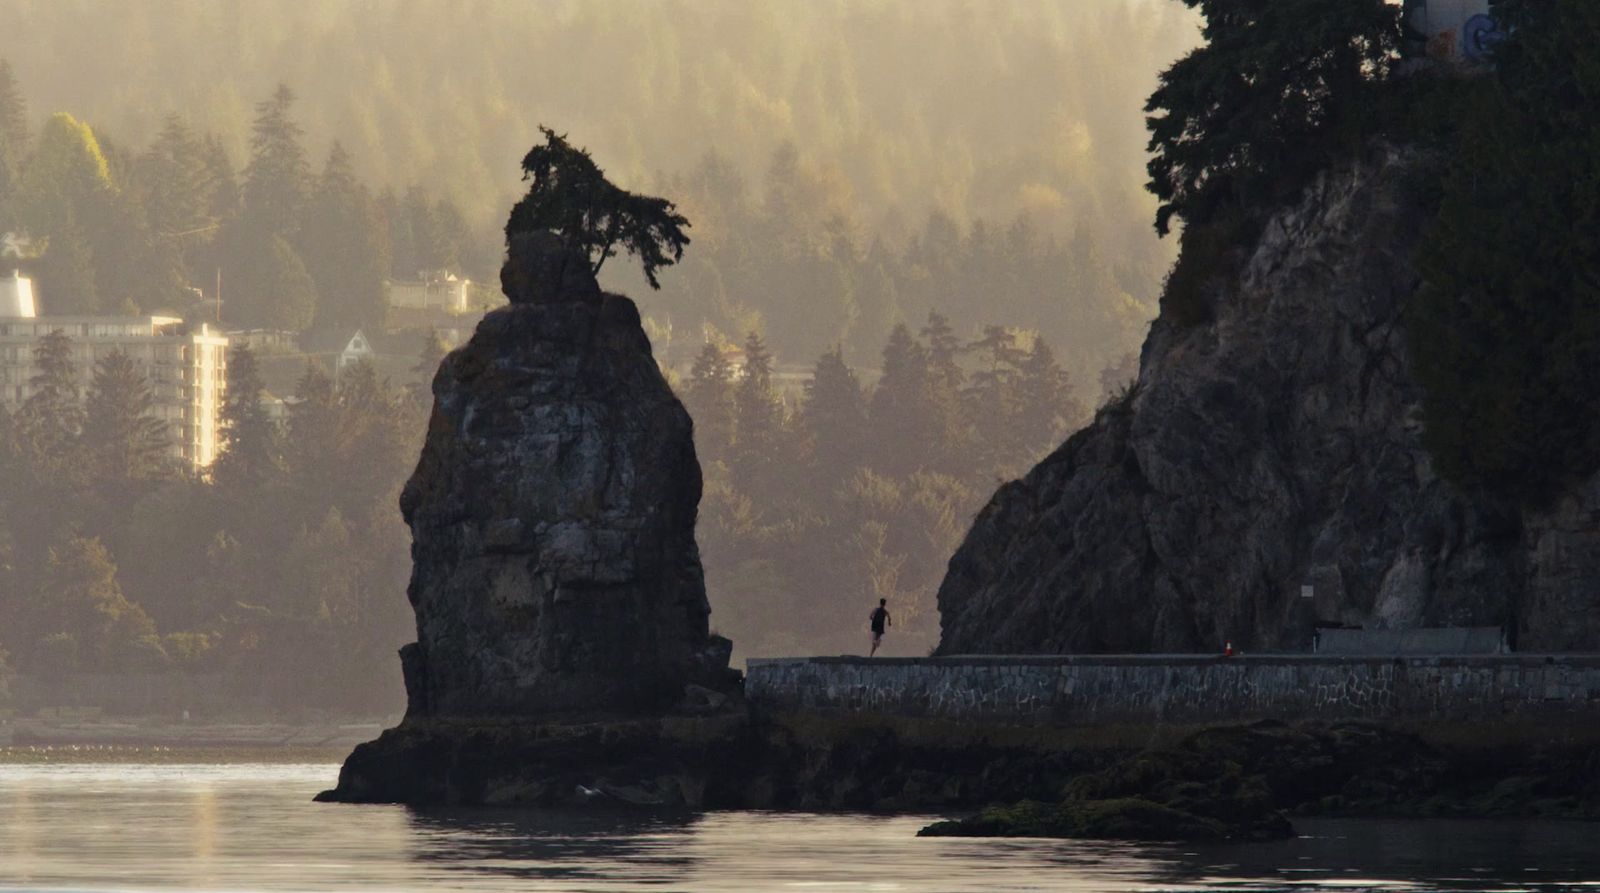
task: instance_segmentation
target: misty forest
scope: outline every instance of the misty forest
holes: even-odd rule
[[[602,283],[638,298],[659,362],[692,414],[706,482],[699,531],[715,625],[745,655],[858,651],[866,608],[886,597],[897,607],[890,654],[925,654],[939,639],[934,597],[946,561],[995,485],[1022,473],[1135,377],[1137,349],[1175,250],[1150,230],[1140,109],[1160,66],[1194,43],[1193,15],[1177,4],[958,6],[924,17],[920,2],[774,7],[753,4],[553,5],[530,17],[522,4],[481,2],[462,8],[403,4],[127,6],[85,17],[82,3],[25,3],[11,15],[0,75],[0,231],[28,235],[5,260],[33,278],[43,315],[166,314],[341,346],[357,330],[387,338],[390,362],[335,369],[326,352],[270,356],[229,348],[222,455],[206,475],[170,463],[144,418],[153,384],[115,358],[79,375],[60,335],[36,347],[30,400],[0,415],[0,528],[0,680],[7,674],[202,674],[222,680],[242,705],[384,711],[398,707],[393,651],[410,637],[408,534],[394,507],[427,425],[431,372],[451,344],[430,329],[400,326],[388,311],[387,282],[447,273],[469,280],[475,310],[498,305],[503,216],[520,188],[516,163],[544,123],[589,149],[614,181],[671,197],[691,223],[692,246],[653,291],[631,263],[606,266]],[[74,73],[63,77],[47,47],[73,46]],[[631,50],[587,61],[598,43]]]

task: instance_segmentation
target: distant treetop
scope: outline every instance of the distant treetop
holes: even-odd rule
[[[655,271],[678,261],[690,240],[682,231],[691,225],[676,209],[674,203],[662,198],[633,194],[610,183],[586,149],[572,146],[563,135],[541,126],[546,143],[534,146],[523,160],[524,180],[531,180],[528,194],[514,206],[506,227],[508,239],[513,233],[546,230],[557,233],[569,248],[583,252],[591,261],[594,274],[620,249],[638,257],[651,288],[660,289]]]

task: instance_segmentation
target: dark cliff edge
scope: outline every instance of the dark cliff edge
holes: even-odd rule
[[[1524,513],[1463,492],[1438,477],[1421,440],[1421,393],[1409,370],[1404,309],[1421,281],[1411,257],[1430,214],[1414,187],[1431,162],[1419,153],[1387,146],[1315,180],[1298,204],[1272,215],[1236,273],[1209,285],[1210,321],[1189,327],[1158,318],[1145,345],[1137,384],[1030,473],[996,492],[953,557],[938,596],[944,634],[938,654],[1219,651],[1225,642],[1253,650],[1307,650],[1317,624],[1399,629],[1434,626],[1504,626],[1520,651],[1593,650],[1600,646],[1600,482],[1589,481],[1544,510]]]

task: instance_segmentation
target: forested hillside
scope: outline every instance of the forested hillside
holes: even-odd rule
[[[505,216],[520,190],[517,162],[547,124],[587,148],[618,184],[670,197],[691,222],[689,250],[652,291],[630,263],[607,266],[605,285],[637,297],[657,354],[693,413],[707,483],[700,534],[716,624],[747,654],[856,649],[867,604],[887,596],[897,611],[888,653],[923,653],[936,641],[933,588],[974,511],[996,482],[1023,471],[1128,378],[1173,249],[1150,229],[1141,106],[1158,70],[1195,42],[1193,14],[1157,0],[1033,3],[508,3],[17,2],[7,4],[0,60],[0,233],[21,233],[19,266],[35,280],[43,314],[177,311],[234,327],[303,331],[302,343],[343,344],[355,328],[386,329],[385,281],[450,270],[483,285],[475,300],[496,301]],[[149,383],[113,363],[76,382],[38,352],[34,372],[49,394],[0,413],[0,674],[215,672],[252,702],[374,710],[393,705],[392,650],[407,639],[405,535],[393,507],[425,424],[427,380],[443,347],[409,331],[390,335],[419,356],[406,380],[306,366],[295,387],[271,386],[291,407],[279,422],[264,417],[262,368],[237,350],[230,358],[227,449],[210,479],[194,479],[136,444]],[[345,678],[337,697],[317,680]]]
[[[934,308],[963,330],[994,320],[1045,332],[1074,373],[1091,373],[1136,345],[1171,253],[1149,230],[1140,106],[1159,69],[1195,42],[1194,17],[1176,4],[1142,1],[962,4],[890,0],[868,3],[342,3],[334,4],[21,2],[7,10],[5,51],[26,94],[35,131],[58,110],[90,123],[103,140],[136,150],[156,141],[170,112],[198,134],[212,134],[236,167],[246,162],[258,105],[282,82],[298,94],[293,114],[315,169],[340,140],[355,174],[377,195],[413,188],[458,207],[478,243],[463,255],[475,277],[492,276],[504,211],[519,189],[515,162],[547,122],[588,146],[617,181],[675,197],[695,225],[696,249],[643,310],[672,329],[685,357],[698,347],[702,320],[736,336],[760,327],[783,361],[804,362],[840,338],[854,361],[870,359],[895,321],[919,322]]]

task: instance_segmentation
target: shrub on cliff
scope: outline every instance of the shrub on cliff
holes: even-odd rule
[[[506,227],[508,238],[512,233],[546,230],[559,234],[568,247],[590,257],[595,275],[619,248],[639,258],[650,286],[659,289],[655,270],[679,261],[689,240],[682,230],[690,225],[669,200],[631,193],[612,184],[587,152],[545,126],[540,128],[547,142],[533,147],[523,160],[524,180],[532,180],[528,194],[514,206]]]
[[[1379,0],[1182,0],[1203,13],[1205,43],[1165,71],[1145,107],[1151,132],[1150,190],[1160,199],[1155,228],[1165,236],[1174,216],[1191,226],[1209,221],[1225,206],[1256,206],[1275,201],[1324,167],[1337,147],[1360,142],[1369,101],[1397,57],[1400,35],[1398,8]]]
[[[1342,150],[1357,146],[1378,123],[1376,96],[1398,54],[1400,30],[1398,8],[1379,0],[1182,0],[1203,14],[1205,43],[1165,71],[1145,107],[1150,134],[1149,189],[1160,199],[1155,225],[1160,234],[1168,235],[1174,217],[1186,224],[1179,260],[1167,278],[1161,301],[1163,316],[1181,326],[1201,324],[1211,317],[1207,284],[1230,269],[1235,247],[1254,240],[1256,215],[1289,196]]]
[[[1496,7],[1517,29],[1496,54],[1496,74],[1478,82],[1463,112],[1436,219],[1418,257],[1426,283],[1410,309],[1409,330],[1416,373],[1425,390],[1426,441],[1443,474],[1465,486],[1480,487],[1526,501],[1539,499],[1559,484],[1600,470],[1600,257],[1600,120],[1591,111],[1600,96],[1600,6],[1588,0],[1556,0],[1545,4],[1503,3]]]

